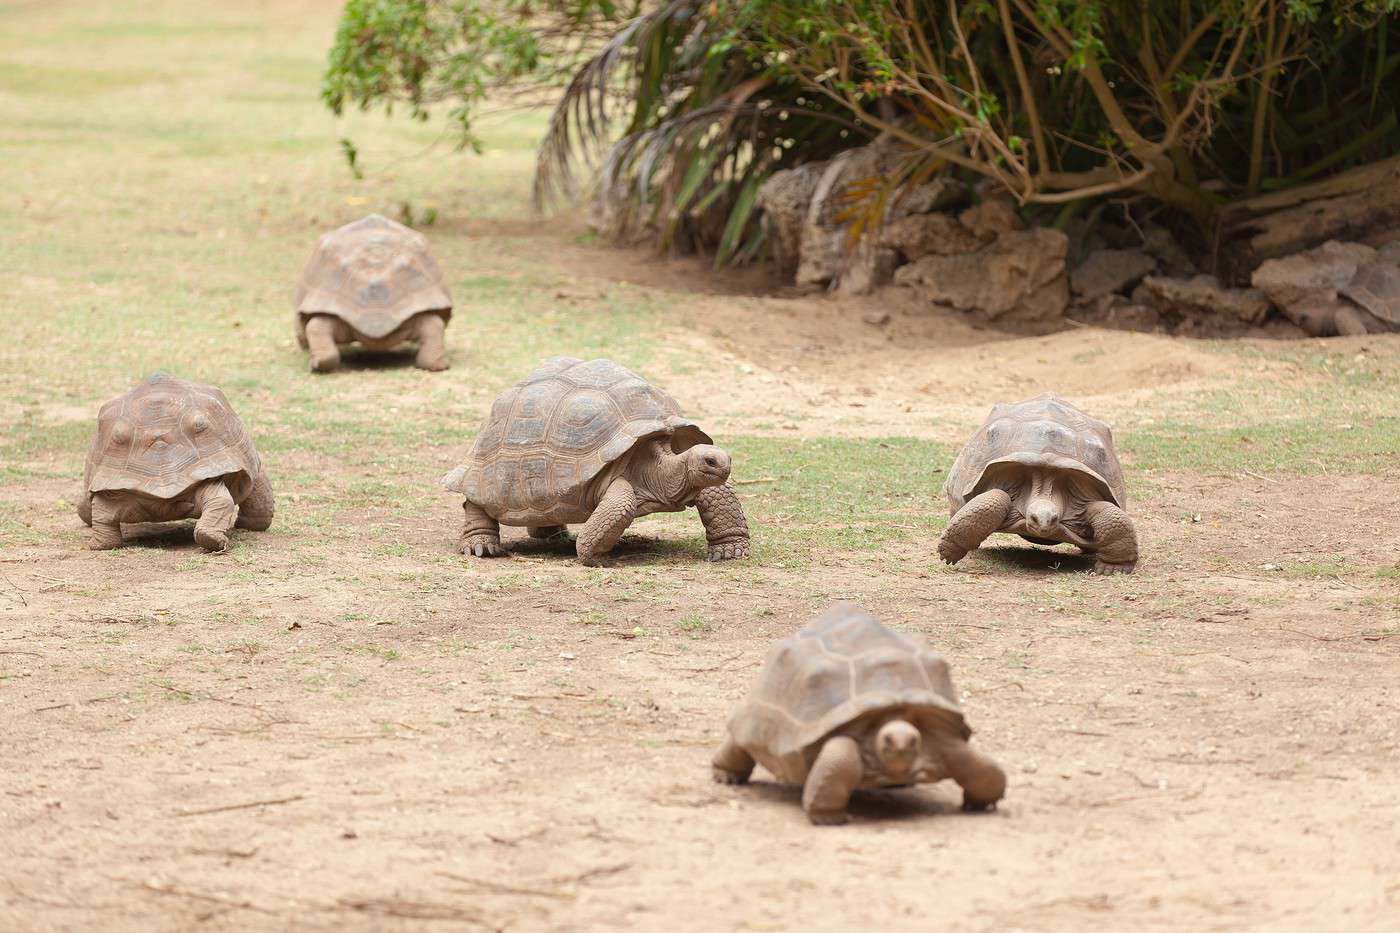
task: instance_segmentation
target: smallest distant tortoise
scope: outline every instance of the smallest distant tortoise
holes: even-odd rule
[[[125,394],[104,404],[99,413],[97,435],[88,454],[78,509],[82,521],[91,526],[90,549],[109,549],[122,546],[121,524],[197,519],[194,532],[197,544],[208,551],[224,551],[232,526],[261,532],[270,526],[274,513],[274,494],[255,447],[221,390],[157,373]]]
[[[423,235],[375,213],[322,236],[303,272],[294,297],[296,337],[301,347],[310,351],[310,367],[313,372],[333,372],[340,364],[339,346],[355,341],[372,350],[389,349],[409,340],[419,342],[415,365],[428,371],[446,370],[445,327],[451,315],[452,302],[440,270]]]
[[[950,565],[956,563],[994,532],[1015,533],[1037,544],[1071,543],[1096,556],[1096,574],[1132,573],[1139,557],[1135,526],[1125,512],[1127,501],[1125,482],[1109,427],[1052,393],[1013,404],[995,406],[985,422],[963,448],[948,475],[944,490],[950,504],[951,522],[938,543],[939,556]]]
[[[898,787],[953,778],[963,789],[965,810],[991,809],[1005,794],[1006,779],[1002,768],[969,745],[971,730],[964,719],[946,660],[914,640],[897,633],[854,605],[839,603],[801,630],[773,645],[750,697],[729,717],[728,736],[712,760],[714,780],[728,784],[746,784],[757,762],[783,783],[803,785],[802,805],[813,825],[846,823],[848,799],[856,789]]]

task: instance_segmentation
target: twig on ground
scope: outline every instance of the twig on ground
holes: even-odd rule
[[[22,589],[2,570],[0,570],[0,575],[15,591],[24,607],[27,608],[28,604]]]
[[[124,694],[111,694],[92,698],[80,701],[76,703],[72,702],[57,704],[33,709],[35,713],[65,708],[78,705],[83,705],[101,702],[108,700],[120,698]]]
[[[253,808],[263,806],[281,805],[306,799],[306,795],[296,795],[290,797],[255,801],[189,811],[177,811],[171,815],[175,817],[186,817],[211,814]]]
[[[279,915],[276,911],[245,901],[240,901],[224,897],[185,890],[168,885],[160,885],[143,882],[139,886],[155,893],[180,897],[212,903],[231,908],[252,911],[274,916]]]
[[[530,896],[557,899],[571,899],[574,895],[564,892],[546,890],[541,888],[525,887],[504,884],[486,879],[477,878],[439,870],[434,874],[445,878],[470,885],[482,892],[497,894]]]

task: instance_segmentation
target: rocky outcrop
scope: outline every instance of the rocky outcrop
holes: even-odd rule
[[[1069,239],[1062,233],[1048,228],[1003,232],[992,245],[979,252],[952,256],[928,255],[895,271],[895,282],[911,287],[928,301],[983,313],[993,319],[1005,317],[1023,321],[1046,321],[1063,315],[1070,297],[1065,267]]]
[[[779,263],[794,269],[799,262],[803,231],[814,192],[826,168],[827,162],[812,162],[791,169],[776,171],[759,187],[755,203],[767,216],[775,242]]]

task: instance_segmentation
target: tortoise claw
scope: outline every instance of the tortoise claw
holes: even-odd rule
[[[463,555],[474,556],[479,558],[499,556],[504,552],[498,541],[484,536],[473,536],[464,540],[459,546],[459,550]]]
[[[836,826],[846,824],[850,820],[846,811],[820,811],[810,810],[806,813],[812,825],[821,826]]]
[[[945,539],[940,539],[938,546],[938,552],[941,559],[950,566],[957,563],[966,556],[967,552],[966,550]]]
[[[1121,563],[1114,563],[1105,561],[1100,559],[1095,564],[1093,570],[1095,574],[1103,575],[1126,574],[1133,573],[1137,562]]]
[[[711,562],[743,558],[750,555],[750,546],[748,541],[741,541],[725,544],[713,545],[708,548],[707,559]]]

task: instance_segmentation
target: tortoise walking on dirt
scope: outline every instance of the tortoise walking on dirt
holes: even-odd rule
[[[521,382],[500,395],[466,459],[441,480],[446,488],[464,495],[465,522],[457,548],[463,553],[483,557],[501,554],[499,525],[526,526],[535,538],[563,533],[569,523],[582,523],[575,546],[580,561],[594,563],[613,548],[634,519],[650,513],[696,507],[706,530],[710,561],[748,556],[749,532],[740,503],[729,484],[731,457],[681,413],[673,398],[615,362],[561,357],[548,360]]]
[[[971,732],[964,719],[945,659],[913,640],[890,630],[869,614],[849,604],[838,604],[806,627],[772,646],[751,696],[728,719],[728,736],[712,760],[715,781],[730,784],[747,783],[756,762],[784,783],[803,785],[803,806],[813,824],[844,824],[849,797],[855,789],[903,786],[951,778],[963,787],[965,809],[991,808],[1004,795],[1006,779],[1000,766],[968,745]]]
[[[340,364],[339,346],[356,341],[373,350],[388,349],[415,339],[419,345],[415,365],[428,371],[446,370],[445,327],[451,315],[452,302],[440,270],[429,249],[425,236],[375,213],[322,236],[302,274],[294,299],[296,335],[301,348],[310,350],[312,372],[333,372]]]
[[[100,408],[97,434],[86,460],[84,484],[77,506],[81,519],[92,528],[88,546],[94,549],[112,549],[122,545],[121,523],[160,522],[196,517],[195,541],[208,551],[224,550],[232,526],[259,531],[268,529],[275,513],[272,487],[251,440],[221,390],[157,373]]]
[[[951,505],[952,520],[937,544],[940,557],[952,565],[994,532],[1014,533],[1039,544],[1072,543],[1097,556],[1094,572],[1104,574],[1132,572],[1139,556],[1135,527],[1124,511],[1128,499],[1110,428],[1052,393],[1014,404],[997,406],[960,453],[948,475],[944,490]]]

